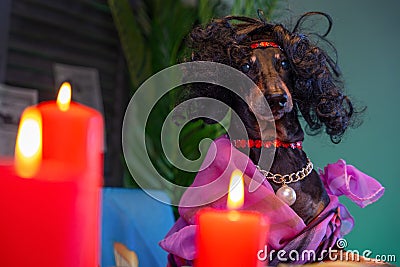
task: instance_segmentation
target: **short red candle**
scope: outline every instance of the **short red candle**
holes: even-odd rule
[[[102,182],[103,156],[103,118],[96,110],[72,102],[67,109],[61,110],[54,100],[29,108],[41,114],[42,124],[42,155],[40,165],[37,171],[28,178],[23,178],[18,175],[15,169],[15,164],[9,159],[0,161],[0,209],[4,216],[0,221],[1,253],[1,262],[3,266],[60,267],[99,267],[99,253],[100,189]]]
[[[263,249],[267,232],[267,225],[260,214],[256,212],[246,211],[229,211],[210,209],[204,209],[199,212],[198,217],[197,252],[197,258],[195,262],[195,267],[211,267],[224,266],[235,267],[244,266],[248,267],[263,266],[267,263],[259,261],[257,255],[259,250]]]
[[[258,252],[263,249],[266,241],[268,225],[261,214],[255,211],[233,210],[218,210],[210,208],[204,208],[198,212],[197,217],[196,247],[197,253],[195,263],[195,267],[218,267],[223,266],[236,267],[243,266],[250,267],[263,266],[267,263],[258,260]]]

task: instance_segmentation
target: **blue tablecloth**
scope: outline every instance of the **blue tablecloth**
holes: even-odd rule
[[[158,242],[162,239],[174,223],[173,213],[170,206],[152,198],[143,191],[139,189],[109,188],[103,188],[102,213],[101,261],[101,267],[109,267],[116,266],[114,256],[114,251],[113,246],[115,242],[123,243],[128,249],[132,250],[138,255],[140,267],[165,267],[167,263],[167,253],[158,246]],[[166,194],[160,191],[152,191],[152,195],[156,195],[158,199],[163,199],[163,202],[169,202]]]

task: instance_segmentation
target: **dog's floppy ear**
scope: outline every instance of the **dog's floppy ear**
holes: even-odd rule
[[[178,99],[174,113],[175,122],[179,124],[181,120],[186,122],[192,120],[196,120],[200,119],[209,124],[219,123],[225,118],[232,103],[232,92],[219,86],[206,83],[193,83],[195,84],[186,85],[183,89]]]
[[[337,58],[336,51],[333,45],[324,38],[330,31],[332,24],[332,19],[326,14],[318,12],[309,12],[302,16],[291,33],[281,25],[277,25],[273,30],[276,38],[283,48],[288,57],[292,67],[294,75],[294,83],[293,96],[301,113],[308,125],[306,129],[307,134],[316,135],[324,129],[334,143],[339,143],[344,133],[348,127],[353,125],[354,119],[354,112],[353,105],[349,98],[344,94],[342,81],[340,79],[341,74],[336,62],[322,49],[311,42],[306,35],[297,32],[302,22],[309,16],[322,16],[328,20],[328,29],[323,35],[313,34],[316,36],[331,49]]]
[[[231,106],[234,93],[227,89],[217,85],[209,83],[192,83],[184,86],[177,103],[178,108],[176,114],[180,118],[194,118],[201,119],[210,124],[220,122],[226,115],[230,106]],[[191,52],[190,58],[185,61],[205,61],[221,63],[232,66],[232,54],[233,49],[236,45],[238,36],[236,32],[229,21],[229,16],[221,19],[216,19],[204,26],[198,26],[193,29],[189,35],[187,41],[187,45]],[[197,72],[201,71],[202,77],[207,76],[211,80],[218,80],[219,71],[206,67],[200,70],[198,68],[194,70],[189,66],[185,69],[187,77],[196,79]],[[212,105],[200,100],[198,101],[190,101],[197,98],[209,98],[220,102],[221,104]],[[207,116],[202,115],[207,114]]]
[[[317,95],[315,100],[307,99],[298,102],[299,109],[308,125],[306,129],[307,133],[311,135],[318,134],[325,126],[325,132],[330,136],[332,143],[339,143],[347,128],[353,124],[352,117],[354,113],[352,103],[348,97],[332,89]]]
[[[295,79],[295,91],[294,95],[298,105],[299,109],[308,125],[307,132],[312,135],[316,134],[325,128],[325,132],[329,135],[333,143],[339,143],[346,129],[353,124],[353,116],[354,114],[353,105],[349,98],[345,95],[342,82],[338,79],[340,74],[336,64],[323,50],[313,45],[309,44],[307,49],[303,50],[300,56],[308,60],[297,61],[296,68],[299,74]]]

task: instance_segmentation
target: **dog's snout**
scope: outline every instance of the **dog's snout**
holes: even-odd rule
[[[288,101],[288,97],[287,94],[283,93],[285,94],[276,94],[268,95],[267,98],[268,103],[273,107],[279,107],[283,108],[287,105]]]
[[[279,104],[281,107],[285,107],[288,101],[288,97],[285,93],[282,98],[279,100]]]

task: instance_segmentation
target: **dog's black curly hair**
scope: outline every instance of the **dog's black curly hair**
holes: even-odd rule
[[[324,17],[328,20],[329,26],[325,34],[318,36],[324,40],[331,28],[333,22],[328,14],[317,12],[309,12],[300,17],[292,32],[280,24],[269,24],[262,18],[258,19],[239,16],[229,16],[214,20],[204,27],[200,26],[194,28],[188,37],[188,45],[192,52],[190,61],[211,61],[226,64],[235,68],[240,69],[244,59],[248,59],[251,52],[250,44],[257,41],[273,41],[278,44],[285,53],[290,63],[292,69],[294,86],[292,94],[297,106],[308,125],[306,130],[308,134],[314,135],[324,129],[334,143],[339,143],[346,129],[353,124],[354,111],[352,103],[344,93],[342,82],[339,78],[341,74],[336,63],[327,53],[312,42],[307,35],[297,32],[301,24],[308,16],[319,15]],[[230,98],[235,96],[214,85],[197,84],[191,87],[190,92],[182,98],[201,96],[214,97],[230,105]],[[336,57],[336,51],[330,43],[326,41],[333,49]]]

